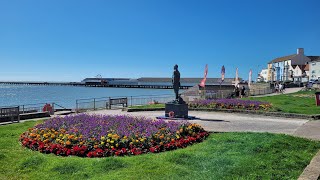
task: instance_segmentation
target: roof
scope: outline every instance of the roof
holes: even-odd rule
[[[273,60],[269,62],[269,64],[279,62],[285,61],[291,59],[297,55],[298,54],[293,54],[291,55],[285,56],[274,59]]]
[[[86,78],[81,81],[93,81],[98,80],[96,81],[103,80],[111,81],[118,80],[131,80],[128,78]]]
[[[312,60],[310,61],[320,61],[320,56],[306,56]]]

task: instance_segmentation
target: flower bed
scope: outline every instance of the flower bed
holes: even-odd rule
[[[153,120],[145,118],[128,116],[108,116],[80,114],[80,115],[61,117],[56,117],[48,120],[41,124],[39,124],[20,135],[20,141],[25,147],[45,153],[53,153],[57,155],[65,156],[74,155],[84,157],[101,157],[112,156],[137,155],[150,152],[154,153],[171,150],[179,148],[183,148],[194,143],[203,141],[209,134],[201,126],[183,121],[175,122],[173,121],[167,122],[163,120]]]
[[[207,108],[226,109],[235,109],[254,110],[269,110],[272,106],[270,103],[266,102],[254,101],[250,100],[232,99],[214,99],[210,100],[197,100],[193,101],[188,104],[190,108]]]

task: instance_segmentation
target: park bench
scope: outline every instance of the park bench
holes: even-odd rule
[[[18,122],[20,121],[20,117],[19,106],[14,106],[16,107],[4,107],[0,108],[0,122],[10,122],[8,121],[14,122],[14,121]]]
[[[109,104],[108,105],[110,110],[111,108],[111,106],[114,105],[122,105],[124,107],[128,107],[128,98],[110,98],[109,100]]]

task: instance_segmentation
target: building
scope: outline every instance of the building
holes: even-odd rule
[[[262,69],[260,73],[259,73],[257,78],[257,82],[267,82],[268,76],[268,69]]]
[[[312,78],[312,80],[319,79],[320,81],[320,56],[309,56],[309,57],[311,60],[308,65],[309,65],[308,68],[309,70],[308,75],[309,73],[309,77],[310,81]]]
[[[144,77],[137,79],[140,85],[172,85],[172,78],[164,78],[158,77],[160,78],[152,77]],[[199,84],[203,78],[181,78],[180,80],[181,86],[193,86]],[[221,81],[221,78],[207,78],[206,83],[208,85],[220,85]],[[223,84],[225,85],[234,83],[235,79],[233,78],[225,78]],[[243,79],[239,78],[240,81]]]
[[[99,85],[103,84],[108,85],[161,85],[168,86],[172,85],[172,78],[165,78],[147,77],[143,77],[138,79],[122,78],[107,78],[98,77],[94,78],[87,78],[81,81],[82,83],[90,85]],[[223,83],[221,83],[221,78],[207,78],[206,84],[209,85],[220,85],[220,83],[223,85],[231,85],[236,80],[233,78],[225,78]],[[193,86],[199,84],[203,78],[181,78],[180,80],[181,86]],[[239,78],[240,82],[243,79]]]
[[[136,79],[124,78],[105,78],[99,77],[97,78],[87,78],[81,81],[82,83],[94,85],[98,84],[102,84],[119,85],[138,85],[138,81]]]
[[[268,63],[267,77],[267,81],[297,81],[301,82],[302,78],[303,78],[307,77],[306,68],[307,63],[311,61],[311,59],[307,56],[305,56],[303,48],[298,48],[296,54],[289,55],[273,59],[273,60]]]

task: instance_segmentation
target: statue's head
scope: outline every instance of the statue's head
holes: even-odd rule
[[[177,64],[174,66],[174,70],[177,70],[178,69],[178,65]]]

